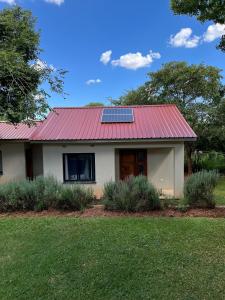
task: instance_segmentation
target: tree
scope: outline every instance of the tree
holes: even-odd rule
[[[192,16],[196,16],[198,20],[202,22],[209,21],[211,20],[215,23],[225,24],[225,0],[175,0],[171,0],[171,7],[175,14],[186,14]],[[223,51],[225,51],[225,36],[222,36],[219,46],[217,47]]]
[[[144,84],[145,85],[140,86],[136,89],[128,90],[121,96],[117,99],[113,99],[111,98],[109,99],[112,105],[118,106],[121,105],[147,105],[165,103],[165,99],[160,99],[155,95],[149,92],[149,89],[150,81],[149,81]]]
[[[53,66],[49,66],[40,59],[41,50],[39,45],[40,43],[40,32],[35,30],[36,20],[29,11],[16,6],[10,9],[5,9],[0,12],[0,117],[14,123],[22,122],[31,123],[37,117],[43,117],[50,108],[47,102],[48,94],[41,86],[46,81],[49,85],[51,90],[59,94],[63,94],[63,79],[66,72],[63,70],[56,70]]]
[[[204,64],[194,65],[189,65],[185,62],[171,62],[166,64],[159,70],[148,74],[150,80],[135,91],[131,91],[121,97],[117,103],[121,105],[165,103],[172,103],[176,104],[198,136],[198,143],[187,143],[186,148],[186,152],[188,160],[188,172],[192,173],[192,162],[191,157],[194,150],[200,145],[202,146],[215,137],[215,128],[219,128],[220,124],[225,124],[225,120],[221,113],[219,118],[219,111],[222,112],[224,100],[224,88],[221,82],[222,77],[220,74],[221,70],[215,67],[203,65]],[[134,99],[128,97],[131,95],[135,95]],[[137,96],[140,91],[140,97]],[[139,103],[138,102],[139,97],[141,99]],[[225,138],[222,142],[225,143]]]
[[[110,100],[113,105],[142,105],[151,104],[154,102],[151,96],[148,91],[148,83],[143,84],[145,85],[139,87],[135,90],[136,89],[125,91],[127,92],[118,99],[117,100],[113,99]]]
[[[84,106],[89,107],[93,107],[100,106],[104,106],[104,104],[100,102],[91,102],[86,105]]]

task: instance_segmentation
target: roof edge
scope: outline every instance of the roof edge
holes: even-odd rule
[[[187,142],[196,141],[197,139],[197,137],[187,137],[182,138],[178,137],[180,138],[165,138],[139,139],[110,139],[82,140],[71,140],[67,139],[63,140],[30,140],[30,142],[35,143],[45,143],[43,144],[50,143],[69,143],[67,144],[74,143],[97,143],[95,144],[104,143],[120,143],[139,142],[183,142]]]
[[[51,108],[54,110],[55,109],[96,109],[103,108],[101,109],[108,108],[134,108],[151,107],[159,107],[176,106],[177,108],[176,104],[169,103],[167,104],[160,104],[142,105],[128,105],[110,106],[78,106],[59,107],[55,107]]]

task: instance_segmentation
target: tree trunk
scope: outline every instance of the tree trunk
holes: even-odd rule
[[[188,175],[191,175],[192,173],[192,161],[191,156],[188,155],[187,158],[188,173]]]
[[[193,151],[191,145],[190,145],[185,146],[188,148],[186,148],[187,154],[187,163],[188,171],[188,175],[191,175],[193,173],[192,170],[192,153]]]

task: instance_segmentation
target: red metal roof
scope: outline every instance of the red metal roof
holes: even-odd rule
[[[32,134],[31,139],[37,141],[48,141],[81,140],[116,140],[139,139],[195,139],[196,135],[184,118],[175,105],[148,105],[144,106],[128,106],[133,108],[134,116],[134,123],[127,123],[105,124],[101,123],[101,117],[104,107],[57,108],[52,111],[47,118]]]
[[[0,122],[0,140],[29,140],[34,132],[37,128],[39,125],[30,127],[24,124],[13,125],[6,122]]]

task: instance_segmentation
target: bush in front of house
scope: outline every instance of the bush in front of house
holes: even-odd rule
[[[104,187],[103,197],[103,201],[105,205],[106,210],[116,211],[135,212],[148,211],[158,209],[160,208],[160,202],[159,195],[157,191],[153,185],[148,181],[147,177],[143,176],[139,176],[135,177],[130,177],[124,181],[112,182],[108,182]]]
[[[34,197],[35,201],[35,205],[34,210],[41,211],[50,208],[54,207],[58,200],[62,192],[63,186],[63,185],[56,180],[53,176],[43,177],[44,176],[40,176],[35,179],[36,180],[30,181],[30,183],[33,188]]]
[[[62,189],[60,194],[57,200],[57,202],[55,202],[55,208],[59,209],[68,210],[82,210],[90,204],[95,198],[94,193],[93,195],[93,190],[89,188],[86,188],[83,186],[75,184],[75,185],[68,186],[64,186]]]
[[[1,185],[0,186],[0,211],[5,212],[9,211],[24,210],[33,210],[35,206],[35,202],[34,191],[33,186],[29,182],[24,180],[25,181],[17,182],[13,182]]]
[[[51,208],[59,209],[80,210],[87,206],[94,198],[93,190],[87,189],[78,185],[70,186],[65,186],[57,181],[55,178],[50,176],[45,178],[43,177],[38,177],[33,181],[24,180],[19,182],[13,182],[0,185],[0,212],[21,211],[26,211],[31,210],[40,211]]]
[[[187,178],[187,179],[184,186],[184,203],[185,203],[191,207],[202,208],[214,208],[215,206],[215,201],[213,193],[219,178],[218,172],[214,171],[201,171],[196,173],[195,173]]]

